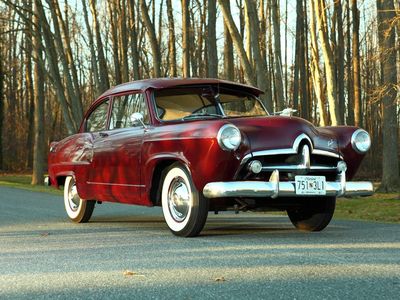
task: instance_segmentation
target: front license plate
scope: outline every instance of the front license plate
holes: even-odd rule
[[[325,176],[295,176],[296,194],[299,195],[326,195],[326,181]]]

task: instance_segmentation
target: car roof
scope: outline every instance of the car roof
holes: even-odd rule
[[[204,84],[219,85],[226,88],[242,90],[258,96],[263,93],[260,89],[247,85],[224,80],[217,79],[203,78],[160,78],[153,78],[151,79],[147,79],[134,81],[121,84],[113,87],[103,93],[99,98],[103,98],[110,95],[115,94],[131,91],[145,91],[148,89],[160,89],[171,88],[181,86],[200,85]]]

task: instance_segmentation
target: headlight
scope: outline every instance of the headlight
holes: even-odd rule
[[[217,135],[217,139],[220,146],[223,150],[236,150],[239,146],[241,142],[241,134],[239,129],[235,126],[231,124],[224,124],[219,130]]]
[[[353,149],[357,151],[359,153],[364,153],[368,151],[371,145],[371,140],[369,135],[366,131],[362,129],[358,129],[353,133],[351,138],[351,142]]]

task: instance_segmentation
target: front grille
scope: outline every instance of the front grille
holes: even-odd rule
[[[242,169],[239,173],[239,178],[249,180],[268,180],[272,172],[275,170],[279,171],[281,181],[287,181],[294,180],[294,176],[299,175],[324,175],[327,180],[335,180],[338,173],[337,166],[339,161],[341,161],[340,156],[320,154],[322,152],[312,153],[311,147],[307,145],[303,145],[298,153],[256,156],[251,158]],[[258,159],[262,165],[262,170],[259,174],[255,174],[249,171],[247,167],[250,162]]]

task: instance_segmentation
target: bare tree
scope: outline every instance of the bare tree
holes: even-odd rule
[[[182,47],[183,55],[182,67],[183,77],[190,77],[190,54],[189,35],[190,35],[189,31],[190,25],[189,4],[189,0],[181,0],[182,12]]]
[[[255,61],[255,69],[257,81],[257,84],[262,91],[268,92],[267,81],[265,76],[266,70],[266,66],[261,53],[259,40],[259,21],[256,9],[256,5],[255,0],[245,0],[248,8],[248,13],[250,21],[250,25],[252,29],[251,32],[251,38],[250,38]],[[261,98],[269,111],[273,111],[273,107],[272,102],[270,98],[266,98],[263,94]]]
[[[317,101],[318,111],[320,116],[319,123],[322,127],[328,125],[327,117],[325,110],[325,100],[323,91],[323,87],[320,69],[319,67],[320,63],[319,58],[319,51],[317,37],[315,21],[315,9],[313,0],[310,0],[310,22],[311,44],[311,72],[314,90],[316,95]]]
[[[353,69],[353,80],[354,102],[354,106],[355,126],[362,126],[362,122],[361,115],[362,114],[361,107],[361,88],[360,65],[359,40],[359,12],[357,6],[357,0],[352,0],[352,15],[353,21],[352,44]]]
[[[102,91],[103,91],[100,83],[98,67],[97,58],[92,30],[89,22],[89,18],[86,4],[86,0],[82,0],[82,5],[85,24],[86,28],[90,51],[91,65],[91,71],[95,85],[95,92],[96,96],[100,95]]]
[[[233,49],[232,40],[226,21],[224,21],[224,75],[226,79],[230,80],[234,80],[234,62]],[[230,5],[229,0],[226,7],[227,8],[229,15],[230,13]]]
[[[148,9],[145,0],[140,0],[140,6],[143,20],[148,35],[152,53],[153,57],[153,76],[156,77],[161,77],[161,57],[160,50],[157,37],[155,32],[155,28],[153,22],[152,22],[148,13]]]
[[[39,184],[43,184],[44,166],[44,75],[43,77],[44,71],[41,67],[40,61],[42,61],[42,54],[41,35],[38,17],[39,13],[38,3],[36,0],[34,11],[34,24],[36,24],[36,31],[33,35],[33,56],[35,61],[34,68],[34,103],[35,107],[34,114],[34,138],[33,161],[33,171],[31,184],[35,185]]]
[[[168,30],[169,34],[168,39],[168,48],[169,60],[170,76],[175,77],[177,76],[176,56],[175,35],[175,27],[174,23],[173,10],[171,0],[167,0],[166,2],[167,6],[168,26]]]
[[[135,14],[135,1],[133,0],[129,0],[128,2],[129,20],[129,30],[130,42],[131,54],[133,74],[133,79],[137,80],[140,79],[139,64],[138,38],[136,22],[135,22],[137,18],[137,14]]]
[[[104,91],[109,88],[110,84],[109,85],[108,70],[106,59],[104,53],[103,45],[101,37],[98,19],[98,17],[96,5],[96,0],[89,0],[90,7],[92,15],[93,21],[93,27],[95,34],[96,38],[97,50],[98,54],[97,55],[99,63],[100,91]]]
[[[345,85],[344,70],[344,55],[345,47],[344,42],[343,23],[342,8],[342,4],[341,0],[335,0],[334,5],[335,14],[337,30],[337,47],[335,50],[336,58],[335,63],[336,61],[337,75],[337,88],[338,96],[339,112],[341,117],[344,122],[345,118],[345,88],[344,83]]]
[[[208,65],[208,76],[214,78],[218,78],[218,59],[217,55],[216,36],[216,0],[208,0],[208,31],[207,35]]]
[[[380,189],[386,192],[398,190],[400,186],[399,162],[398,149],[398,133],[397,104],[396,100],[397,92],[396,88],[397,82],[396,50],[395,37],[395,29],[391,22],[395,19],[394,4],[393,0],[377,0],[378,37],[381,63],[381,78],[382,92],[381,90],[383,109],[383,161],[382,180]]]
[[[326,77],[327,92],[331,121],[332,125],[336,125],[341,124],[341,120],[338,107],[336,98],[337,92],[335,71],[334,64],[334,58],[332,49],[329,42],[328,24],[327,21],[326,8],[327,8],[325,0],[311,0],[314,1],[314,5],[316,17],[318,24],[318,31],[324,60]]]
[[[4,81],[3,60],[3,52],[2,43],[0,43],[0,170],[4,169],[3,168],[3,137],[2,133],[3,131],[4,111]],[[1,35],[3,33],[1,32],[0,32]]]
[[[274,32],[274,46],[275,78],[275,85],[277,100],[277,106],[278,104],[277,110],[282,110],[284,107],[285,100],[284,96],[283,81],[282,69],[281,46],[280,21],[280,9],[278,5],[278,0],[272,0],[272,21]]]
[[[247,56],[243,44],[242,39],[232,17],[230,10],[228,6],[228,2],[221,0],[217,0],[220,6],[223,14],[225,23],[229,31],[233,41],[233,43],[238,53],[243,68],[246,81],[250,84],[255,85],[255,78],[254,74],[253,69]]]

